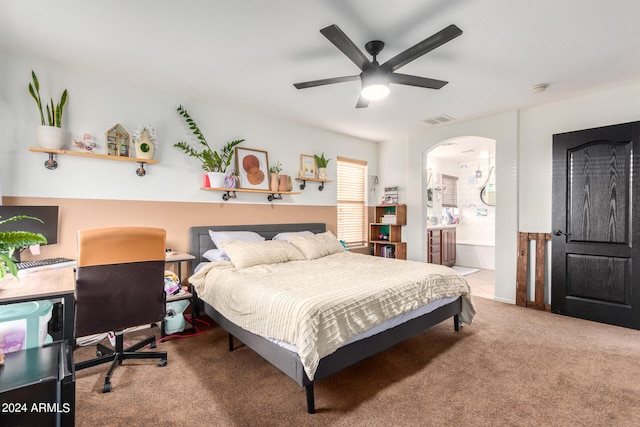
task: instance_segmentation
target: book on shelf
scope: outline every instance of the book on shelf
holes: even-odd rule
[[[395,258],[395,246],[393,245],[385,245],[380,248],[380,256],[386,258]]]
[[[386,214],[381,217],[381,223],[384,224],[395,224],[396,222],[396,215],[394,214]]]

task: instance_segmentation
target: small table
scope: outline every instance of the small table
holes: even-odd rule
[[[195,259],[195,256],[187,253],[177,252],[166,252],[166,263],[178,263],[178,277],[182,282],[182,275],[181,266],[184,261],[190,266],[191,261]]]
[[[183,262],[186,262],[188,266],[188,272],[191,272],[191,261],[195,259],[195,256],[187,253],[179,252],[167,252],[165,263],[177,263],[178,267],[177,275],[181,282],[183,282],[181,266]],[[190,291],[182,294],[174,295],[168,295],[165,301],[170,302],[186,299],[190,300],[192,308],[192,325],[195,329],[195,320],[199,315],[198,309],[195,303],[195,297],[196,293],[194,288],[189,283]],[[165,334],[164,322],[162,322],[161,334],[164,338]]]

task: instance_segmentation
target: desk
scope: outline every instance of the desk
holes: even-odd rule
[[[67,341],[70,347],[74,348],[74,307],[75,273],[73,267],[66,267],[30,272],[18,273],[20,280],[8,273],[0,283],[0,305],[38,300],[44,300],[61,299],[63,304],[63,339]]]
[[[75,421],[75,378],[73,368],[72,348],[64,340],[40,347],[31,348],[6,354],[5,365],[0,371],[0,418],[5,426],[73,426]]]

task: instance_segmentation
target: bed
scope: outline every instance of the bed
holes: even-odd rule
[[[193,267],[200,270],[189,279],[195,288],[198,299],[206,314],[229,334],[229,352],[234,350],[234,336],[305,389],[308,414],[315,413],[314,383],[358,362],[385,350],[447,319],[452,318],[454,330],[458,332],[461,321],[470,323],[475,313],[469,288],[464,279],[446,267],[408,261],[389,260],[337,250],[333,253],[311,260],[298,258],[265,267],[261,265],[240,269],[233,263],[225,261],[212,262],[205,258],[211,250],[218,251],[209,232],[255,232],[269,241],[282,233],[306,232],[317,237],[294,237],[285,245],[290,245],[329,235],[324,223],[300,223],[222,226],[199,226],[190,228],[190,253],[195,256]],[[350,263],[352,258],[363,263],[363,271],[370,270],[369,263],[387,262],[386,269],[407,268],[413,264],[419,264],[418,268],[430,268],[434,271],[424,283],[453,281],[455,289],[432,301],[427,297],[409,312],[395,316],[400,305],[397,301],[391,302],[382,311],[391,310],[394,318],[381,324],[361,325],[357,322],[351,337],[348,333],[336,332],[323,324],[312,329],[316,336],[326,329],[331,330],[306,353],[308,339],[300,331],[292,331],[282,339],[271,334],[275,328],[270,329],[272,321],[277,323],[282,316],[270,316],[278,319],[261,318],[257,321],[246,320],[249,316],[223,304],[238,304],[238,293],[228,298],[219,297],[229,279],[253,284],[249,288],[270,288],[277,285],[262,286],[273,270],[286,290],[277,289],[273,292],[289,292],[288,279],[293,283],[300,283],[299,274],[303,270],[313,277],[321,276],[313,269],[332,269]],[[311,279],[305,284],[324,289],[331,287],[328,283],[317,284]],[[342,311],[328,306],[327,310],[337,310],[339,315],[332,312],[322,316],[332,319],[341,315]],[[366,298],[373,298],[376,287],[367,283],[365,289],[374,288]],[[233,292],[239,293],[239,284],[232,281]],[[223,247],[229,251],[237,247],[224,242]],[[354,297],[350,294],[343,300],[352,301]],[[297,245],[306,257],[304,247]],[[285,299],[278,295],[272,299]],[[269,299],[262,294],[259,299]],[[290,311],[298,313],[297,308]],[[236,277],[241,272],[244,276]],[[310,305],[306,302],[300,306]]]

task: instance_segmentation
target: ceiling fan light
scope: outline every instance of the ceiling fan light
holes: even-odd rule
[[[374,101],[382,99],[386,97],[389,93],[389,89],[388,85],[378,83],[376,84],[372,84],[363,88],[361,92],[362,97],[368,100]]]

